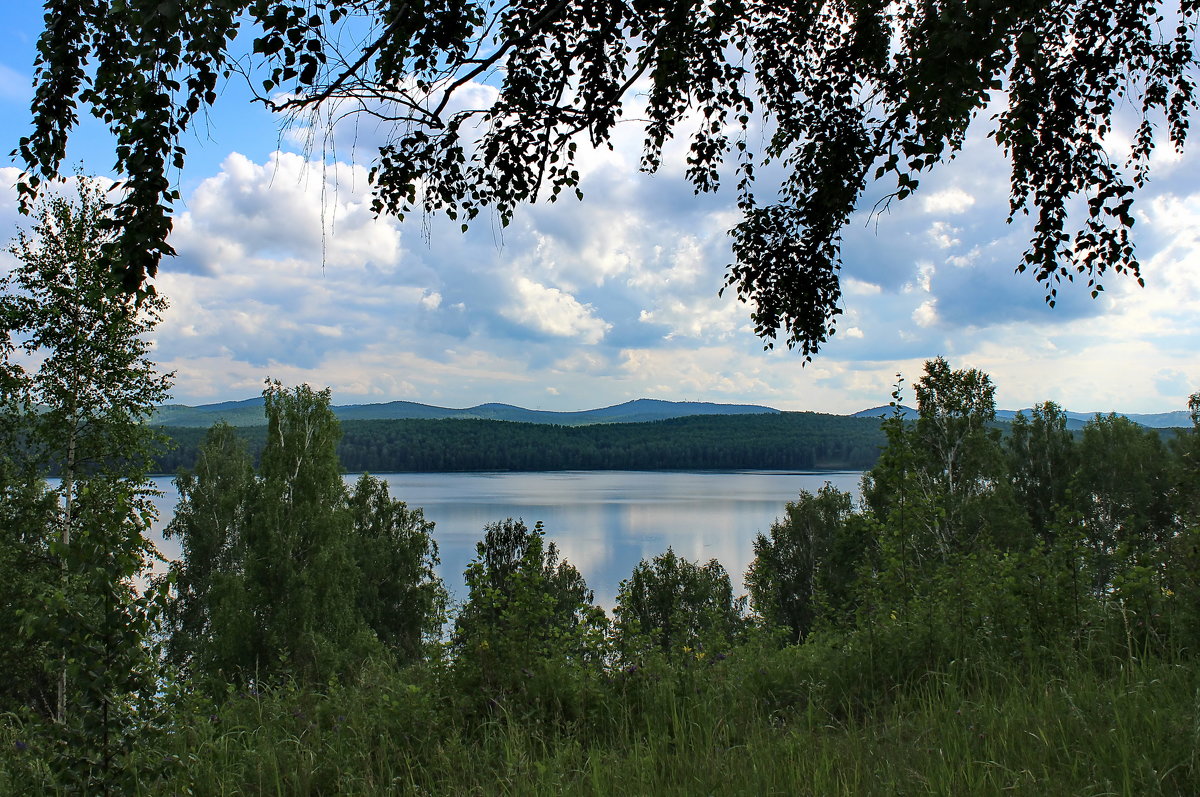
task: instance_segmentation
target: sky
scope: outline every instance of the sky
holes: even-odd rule
[[[182,195],[171,240],[179,256],[163,262],[156,285],[172,304],[154,335],[154,358],[175,376],[174,401],[195,404],[254,397],[266,378],[332,388],[335,404],[409,400],[456,408],[497,401],[548,410],[583,410],[638,398],[762,404],[781,409],[847,413],[887,403],[898,372],[913,382],[926,359],[944,355],[955,368],[979,368],[992,376],[999,408],[1017,409],[1050,399],[1073,411],[1162,412],[1181,409],[1200,384],[1200,158],[1196,145],[1181,155],[1162,145],[1154,157],[1151,183],[1137,196],[1135,235],[1147,287],[1113,275],[1094,301],[1082,284],[1062,286],[1056,308],[1047,308],[1041,284],[1013,271],[1028,243],[1023,226],[1007,224],[1008,168],[986,136],[987,118],[974,127],[959,158],[922,181],[921,191],[883,214],[860,212],[845,232],[843,299],[836,335],[810,363],[782,346],[767,352],[752,330],[749,307],[718,293],[731,255],[726,231],[737,222],[731,190],[697,198],[683,178],[681,144],[656,176],[637,172],[641,131],[632,123],[618,130],[614,148],[581,156],[583,199],[523,207],[508,228],[482,215],[465,234],[450,220],[375,218],[370,211],[369,167],[379,131],[366,124],[340,126],[323,152],[320,131],[281,127],[235,81],[227,85],[205,125],[185,138],[189,163],[175,178]],[[0,8],[0,150],[8,153],[28,130],[34,44],[42,26],[39,3],[16,0]],[[99,123],[85,118],[70,146],[69,161],[96,175],[112,177],[112,145]],[[15,236],[17,164],[0,155],[0,228]]]

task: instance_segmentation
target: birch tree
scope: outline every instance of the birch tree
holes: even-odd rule
[[[136,704],[154,694],[154,657],[148,645],[160,607],[158,591],[137,587],[156,551],[144,534],[155,515],[147,476],[157,436],[145,423],[156,405],[167,399],[170,376],[159,373],[149,358],[149,339],[166,302],[156,295],[139,302],[122,290],[105,252],[114,235],[101,188],[78,177],[76,197],[51,196],[38,207],[31,230],[21,232],[8,249],[17,265],[0,280],[0,339],[4,340],[5,403],[22,413],[24,433],[18,453],[38,475],[58,474],[59,482],[52,492],[58,502],[42,541],[57,564],[60,576],[41,585],[38,608],[26,614],[26,632],[56,652],[57,689],[53,715],[66,741],[60,748],[64,786],[91,792],[108,791],[134,776],[126,760],[133,750],[137,728],[149,715]]]

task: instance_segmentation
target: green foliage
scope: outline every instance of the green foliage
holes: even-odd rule
[[[41,655],[43,668],[57,676],[53,726],[45,731],[52,741],[59,788],[82,794],[126,790],[138,775],[131,763],[140,729],[155,719],[148,703],[155,690],[156,655],[152,641],[162,607],[162,592],[139,584],[156,552],[144,534],[154,514],[147,474],[159,436],[144,423],[166,398],[170,377],[158,374],[147,358],[150,345],[143,337],[154,328],[166,303],[154,296],[138,304],[113,281],[117,266],[105,256],[112,222],[99,187],[79,177],[76,198],[51,197],[38,208],[32,230],[20,233],[8,250],[18,263],[0,282],[0,331],[5,443],[11,445],[0,512],[18,523],[4,546],[31,566],[26,578],[14,580],[10,601],[18,609],[25,641],[15,646],[25,670]],[[48,494],[38,483],[54,464],[61,475],[60,485]],[[40,712],[52,709],[43,691],[32,707]],[[38,366],[33,371],[12,357],[19,350]],[[34,694],[45,689],[30,681]]]
[[[1058,409],[1046,404],[1018,423],[1002,449],[987,424],[991,382],[934,360],[919,387],[923,414],[909,423],[898,412],[884,423],[891,443],[866,481],[862,507],[831,487],[799,496],[756,546],[747,584],[761,626],[745,629],[724,568],[682,560],[672,550],[639,564],[620,588],[612,632],[578,571],[561,559],[541,528],[510,519],[488,525],[465,575],[469,592],[445,649],[427,645],[444,609],[429,524],[370,477],[340,488],[328,394],[268,384],[269,440],[260,476],[232,428],[212,428],[194,471],[179,476],[182,504],[170,531],[183,541],[185,560],[174,568],[169,657],[183,665],[180,678],[152,680],[144,645],[153,614],[134,615],[129,576],[140,560],[127,538],[122,556],[105,560],[117,532],[133,539],[149,518],[121,483],[83,478],[72,508],[80,530],[69,547],[47,543],[45,514],[62,513],[33,472],[0,459],[0,515],[34,536],[3,540],[0,573],[19,574],[26,561],[54,587],[47,601],[59,635],[2,653],[19,667],[66,653],[75,720],[57,727],[26,713],[0,714],[0,792],[197,793],[850,793],[1187,793],[1199,776],[1200,543],[1194,491],[1200,422],[1165,445],[1157,435],[1113,416],[1093,419],[1075,444],[1064,436]],[[0,432],[22,435],[20,414],[0,414]],[[321,608],[345,612],[335,623],[314,617]],[[1038,485],[1039,474],[1052,474],[1067,485]],[[112,721],[112,713],[155,721]],[[19,578],[2,595],[21,595]]]
[[[1035,535],[1047,543],[1052,542],[1051,529],[1057,510],[1066,504],[1070,480],[1077,466],[1077,454],[1074,436],[1067,431],[1066,416],[1062,409],[1051,401],[1033,407],[1031,419],[1022,412],[1017,414],[1005,443],[1009,471],[1015,499],[1025,511]]]
[[[1189,399],[1189,407],[1192,423],[1192,428],[1179,435],[1172,441],[1171,450],[1174,458],[1173,489],[1174,503],[1184,524],[1193,527],[1200,526],[1200,393],[1193,393]]]
[[[15,449],[14,438],[8,434],[0,433],[0,506],[0,592],[0,667],[0,671],[8,675],[0,685],[0,712],[17,710],[23,706],[50,714],[56,701],[55,692],[57,681],[45,665],[50,659],[49,640],[31,636],[22,630],[22,617],[40,612],[42,595],[47,585],[60,579],[61,571],[51,554],[48,531],[54,527],[57,507],[54,494],[49,491],[40,475],[20,472],[7,453]]]
[[[168,624],[172,632],[167,642],[168,659],[198,679],[214,678],[224,682],[235,680],[245,662],[253,660],[253,614],[247,598],[246,570],[248,526],[256,491],[254,476],[245,448],[229,426],[220,423],[209,430],[193,470],[180,472],[175,482],[180,497],[173,518],[164,530],[164,538],[179,537],[182,557],[171,566],[171,583],[174,593],[168,608]]]
[[[621,582],[614,611],[616,644],[626,662],[642,662],[648,654],[658,653],[670,660],[718,654],[728,650],[741,629],[743,600],[735,600],[729,576],[723,566],[715,559],[703,565],[679,557],[670,549],[655,557],[651,561],[641,560],[628,579]]]
[[[986,376],[973,371],[954,371],[941,359],[927,363],[925,376],[917,386],[919,418],[909,423],[898,413],[883,423],[890,442],[876,467],[864,476],[864,526],[873,536],[851,605],[858,608],[853,634],[871,639],[891,624],[901,624],[913,638],[925,640],[925,654],[912,667],[937,667],[937,662],[969,656],[1007,655],[1034,662],[1067,643],[1078,648],[1116,650],[1129,657],[1184,649],[1184,639],[1194,639],[1194,551],[1171,490],[1184,473],[1155,433],[1117,416],[1099,417],[1088,423],[1077,444],[1066,431],[1062,412],[1051,403],[1036,408],[1032,420],[1018,416],[1002,452],[992,428],[992,388]],[[1178,453],[1188,448],[1183,436],[1174,445]],[[1189,597],[1172,590],[1179,584]]]
[[[1168,618],[1175,634],[1174,644],[1194,653],[1200,650],[1200,601],[1193,596],[1200,596],[1200,393],[1194,393],[1188,398],[1193,427],[1171,441],[1171,473],[1173,484],[1170,505],[1175,514],[1178,532],[1166,541],[1166,558],[1163,575],[1163,594],[1168,597]]]
[[[522,521],[509,519],[486,526],[484,538],[476,545],[476,555],[463,575],[469,594],[456,619],[451,644],[455,671],[465,695],[488,701],[492,707],[507,707],[507,700],[531,702],[542,714],[570,712],[578,691],[570,687],[571,680],[598,673],[603,657],[603,643],[607,622],[602,609],[593,604],[594,597],[576,568],[560,558],[556,545],[545,542],[545,532],[539,522],[531,531]],[[562,691],[555,689],[555,679],[561,679]]]
[[[829,619],[852,611],[858,570],[864,563],[870,539],[861,524],[851,522],[852,497],[827,483],[815,494],[802,492],[796,501],[787,503],[784,517],[772,524],[769,537],[759,534],[754,543],[755,557],[745,578],[752,609],[768,626],[786,629],[788,642],[802,642],[814,626],[822,613]]]
[[[172,634],[169,647],[173,662],[214,685],[276,679],[287,674],[305,683],[319,683],[356,672],[369,657],[388,651],[404,662],[421,656],[425,643],[441,626],[445,602],[444,591],[433,569],[438,561],[430,523],[389,496],[385,483],[364,475],[351,494],[342,482],[336,450],[340,427],[329,407],[329,391],[316,392],[304,385],[287,391],[277,382],[269,382],[264,393],[269,424],[260,473],[256,478],[243,445],[230,426],[219,424],[209,431],[195,470],[179,476],[180,507],[165,534],[181,538],[183,558],[172,567],[176,588],[171,607]]]
[[[439,563],[436,544],[432,537],[434,523],[425,520],[421,508],[410,509],[404,502],[391,499],[386,482],[363,474],[348,497],[353,526],[352,556],[360,571],[356,607],[381,643],[401,662],[419,661],[430,643],[439,635],[445,619],[447,595],[434,569]]]
[[[289,672],[306,681],[320,682],[345,671],[365,656],[371,643],[367,628],[354,607],[360,579],[348,544],[351,521],[336,453],[339,425],[329,408],[329,390],[318,393],[304,384],[288,392],[276,381],[264,390],[268,420],[267,442],[263,454],[252,517],[247,526],[246,580],[255,619],[256,652],[253,659],[243,663],[243,677]]]
[[[989,377],[978,370],[952,370],[945,360],[940,357],[925,363],[925,373],[915,386],[919,415],[916,424],[916,446],[922,457],[917,472],[917,488],[933,500],[937,515],[929,520],[933,546],[943,555],[972,550],[981,542],[987,520],[999,513],[980,511],[983,498],[994,492],[998,484],[1006,481],[999,445],[999,431],[987,426],[995,417],[994,388]]]
[[[1087,794],[1189,794],[1200,775],[1195,732],[1200,669],[1158,659],[1102,670],[1074,658],[1026,670],[1000,661],[954,665],[867,696],[869,711],[848,711],[838,695],[866,670],[862,648],[840,654],[825,644],[781,648],[739,648],[723,662],[682,667],[659,680],[613,677],[594,713],[601,721],[558,729],[523,721],[480,723],[451,709],[454,684],[425,669],[372,672],[361,684],[338,684],[316,693],[292,684],[236,695],[219,705],[193,697],[172,707],[172,723],[144,740],[140,759],[188,762],[137,784],[136,794],[304,794],[375,795],[395,792],[439,794],[795,794],[799,795],[924,794]],[[53,791],[41,741],[12,724],[0,726],[0,792],[17,794]],[[906,644],[898,633],[886,642]]]
[[[1158,435],[1118,416],[1096,416],[1085,428],[1079,446],[1079,466],[1071,483],[1076,510],[1086,538],[1093,588],[1098,596],[1106,595],[1129,567],[1153,567],[1151,560],[1173,533],[1169,503],[1169,472],[1165,447]]]
[[[952,370],[943,357],[926,362],[925,373],[915,386],[919,414],[915,422],[906,422],[900,413],[900,385],[893,394],[894,416],[884,422],[888,445],[875,468],[863,477],[864,500],[880,530],[880,557],[885,579],[911,587],[933,571],[961,555],[989,547],[1016,548],[1026,547],[1029,533],[1011,491],[998,433],[990,424],[994,418],[994,388],[988,376],[976,370]]]
[[[1165,10],[1154,0],[1131,0],[1114,13],[1108,0],[1035,0],[1001,6],[918,2],[794,5],[758,0],[733,3],[563,2],[544,7],[520,2],[397,4],[389,0],[235,0],[157,3],[56,0],[47,7],[45,32],[38,39],[31,132],[15,150],[27,170],[17,188],[24,208],[47,178],[57,176],[81,106],[106,124],[117,142],[115,168],[125,178],[112,220],[123,232],[109,246],[129,290],[141,289],[165,253],[175,192],[167,173],[185,162],[181,139],[196,115],[217,101],[219,80],[235,69],[232,41],[241,29],[250,31],[252,53],[240,63],[263,104],[290,120],[310,112],[316,121],[360,113],[389,120],[370,173],[377,213],[441,212],[465,224],[490,206],[506,225],[521,203],[580,192],[579,143],[610,147],[617,121],[634,108],[644,124],[643,170],[658,170],[666,142],[691,127],[684,175],[699,193],[717,190],[723,178],[733,180],[741,219],[732,231],[734,257],[725,284],[750,304],[756,332],[771,346],[779,334],[809,358],[827,341],[840,308],[841,232],[874,181],[887,204],[918,191],[922,176],[960,150],[970,124],[1004,90],[992,137],[1011,161],[1010,219],[1032,212],[1031,241],[1017,269],[1031,271],[1053,306],[1059,282],[1081,276],[1094,297],[1111,270],[1141,279],[1131,240],[1133,192],[1146,180],[1159,128],[1176,148],[1183,147],[1196,97],[1196,5],[1182,0]],[[1130,104],[1139,121],[1126,157],[1112,158],[1106,136],[1118,104]],[[490,105],[472,103],[472,86],[502,74]],[[757,179],[772,174],[771,204],[760,204]]]

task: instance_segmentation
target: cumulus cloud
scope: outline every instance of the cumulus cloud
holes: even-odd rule
[[[935,325],[938,321],[937,304],[936,300],[927,300],[917,307],[912,316],[914,322],[920,327],[929,327]]]
[[[246,397],[259,391],[264,376],[332,385],[338,402],[410,399],[462,407],[490,400],[575,410],[645,396],[770,404],[785,409],[851,411],[886,402],[897,370],[915,379],[925,358],[944,353],[958,367],[981,367],[993,374],[1004,406],[1020,407],[1049,397],[1071,408],[1159,411],[1181,407],[1191,382],[1200,387],[1195,356],[1200,344],[1193,320],[1200,311],[1200,200],[1193,183],[1198,160],[1191,154],[1163,161],[1166,175],[1139,198],[1137,231],[1147,287],[1114,277],[1096,302],[1079,286],[1063,286],[1054,311],[1043,302],[1044,286],[1013,270],[1028,240],[1022,219],[1009,226],[1005,167],[991,143],[973,133],[955,163],[922,179],[922,192],[879,215],[859,214],[845,233],[839,330],[808,367],[783,347],[767,352],[749,328],[749,307],[716,294],[731,256],[726,231],[738,221],[726,195],[695,197],[676,168],[651,177],[637,173],[638,126],[621,127],[614,150],[584,154],[584,200],[520,208],[509,227],[481,217],[466,234],[442,218],[397,220],[372,216],[365,168],[333,157],[228,154],[211,173],[190,178],[172,239],[180,257],[163,264],[158,287],[173,303],[155,339],[157,357],[178,373],[176,397],[188,403]],[[340,147],[358,135],[364,148],[387,131],[360,128],[336,130]],[[1,191],[0,219],[16,223],[14,193]],[[667,158],[681,158],[687,143],[674,142]],[[15,183],[17,170],[4,170],[0,179]]]
[[[397,264],[401,236],[394,224],[371,213],[366,169],[361,166],[310,161],[298,154],[276,152],[267,163],[258,164],[235,152],[228,157],[219,174],[204,181],[187,200],[186,210],[177,221],[173,235],[178,248],[187,253],[180,265],[209,273],[239,270],[247,257],[291,261],[293,266],[351,269],[389,268]]]
[[[515,304],[502,310],[503,315],[520,324],[527,325],[552,336],[578,338],[582,343],[597,344],[612,325],[597,317],[591,305],[581,303],[571,295],[557,288],[543,285],[521,276],[515,283]]]
[[[961,188],[952,186],[926,195],[921,201],[924,212],[928,214],[949,215],[962,213],[975,204],[975,197]]]

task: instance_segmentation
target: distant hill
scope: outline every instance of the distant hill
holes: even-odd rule
[[[1071,431],[1077,431],[1083,429],[1087,422],[1093,418],[1096,413],[1088,414],[1065,411],[1066,421],[1066,428]],[[1031,417],[1032,413],[1032,408],[1017,411],[1011,410],[996,410],[996,419],[1010,424],[1019,412],[1024,412],[1027,418]]]
[[[218,421],[223,420],[234,426],[248,426],[265,425],[264,401],[261,396],[240,401],[224,402],[193,407],[181,404],[170,404],[157,407],[151,423],[168,426],[208,428]]]
[[[678,402],[650,399],[637,399],[617,405],[590,410],[566,412],[535,410],[499,403],[486,403],[467,408],[448,408],[408,401],[334,406],[333,412],[340,420],[431,420],[454,419],[492,420],[575,426],[609,423],[639,423],[694,416],[776,414],[781,412],[768,406],[701,402]],[[263,426],[265,422],[262,396],[248,399],[195,406],[172,404],[159,406],[152,421],[156,425],[176,427],[207,428],[221,419],[236,427]],[[1181,411],[1150,414],[1118,413],[1148,428],[1166,429],[1192,426],[1189,412]],[[889,405],[881,405],[854,413],[847,417],[876,419],[890,416],[894,409]],[[1097,414],[1066,411],[1068,429],[1079,430]],[[1011,422],[1018,410],[996,410],[997,421]],[[902,406],[904,418],[915,418],[918,412],[912,407]]]
[[[1126,413],[1117,412],[1116,415],[1123,416],[1136,423],[1148,428],[1160,429],[1190,427],[1192,422],[1189,413],[1185,411],[1148,414]],[[1098,415],[1107,415],[1107,412],[1083,412],[1065,411],[1068,430],[1080,430],[1091,420]],[[1008,410],[997,410],[996,418],[1010,423],[1018,411]],[[1028,418],[1031,414],[1031,409],[1020,410],[1025,413]]]
[[[473,419],[387,419],[343,421],[338,453],[343,469],[349,472],[420,472],[479,471],[763,469],[774,470],[863,470],[874,465],[885,439],[877,420],[811,413],[786,412],[721,415],[695,415],[650,422],[566,425]],[[205,431],[194,427],[165,427],[165,431],[175,444],[158,455],[155,472],[171,473],[194,466]],[[236,429],[253,457],[259,457],[266,443],[266,429],[260,425]]]
[[[1182,428],[1191,427],[1192,423],[1189,412],[1182,410],[1163,413],[1144,414],[1128,413],[1118,413],[1144,426],[1151,428]],[[1068,416],[1088,421],[1098,413],[1069,413]]]
[[[847,417],[862,418],[882,418],[891,417],[894,412],[894,408],[890,405],[881,405],[854,413]],[[916,409],[901,404],[901,413],[904,418],[909,419],[918,417],[918,413]]]
[[[396,401],[384,403],[335,406],[333,412],[340,420],[432,420],[455,419],[495,420],[574,426],[608,423],[636,423],[706,415],[734,415],[779,414],[779,409],[756,405],[720,404],[705,402],[677,402],[649,399],[637,399],[617,405],[591,410],[568,412],[532,410],[505,404],[491,403],[461,409],[447,408],[406,401]],[[196,406],[173,404],[158,408],[152,422],[162,426],[207,428],[221,419],[233,426],[265,426],[262,397],[247,400]]]
[[[1150,414],[1117,413],[1145,427],[1158,429],[1191,427],[1190,413],[1182,411]],[[1068,430],[1081,430],[1095,415],[1104,413],[1088,413],[1065,411]],[[889,405],[882,405],[854,413],[848,417],[865,418],[891,417],[894,409]],[[1010,423],[1019,412],[1024,412],[1028,418],[1031,413],[1031,408],[1022,410],[996,410],[996,420]],[[917,417],[918,413],[914,408],[902,406],[903,416],[910,419]]]

